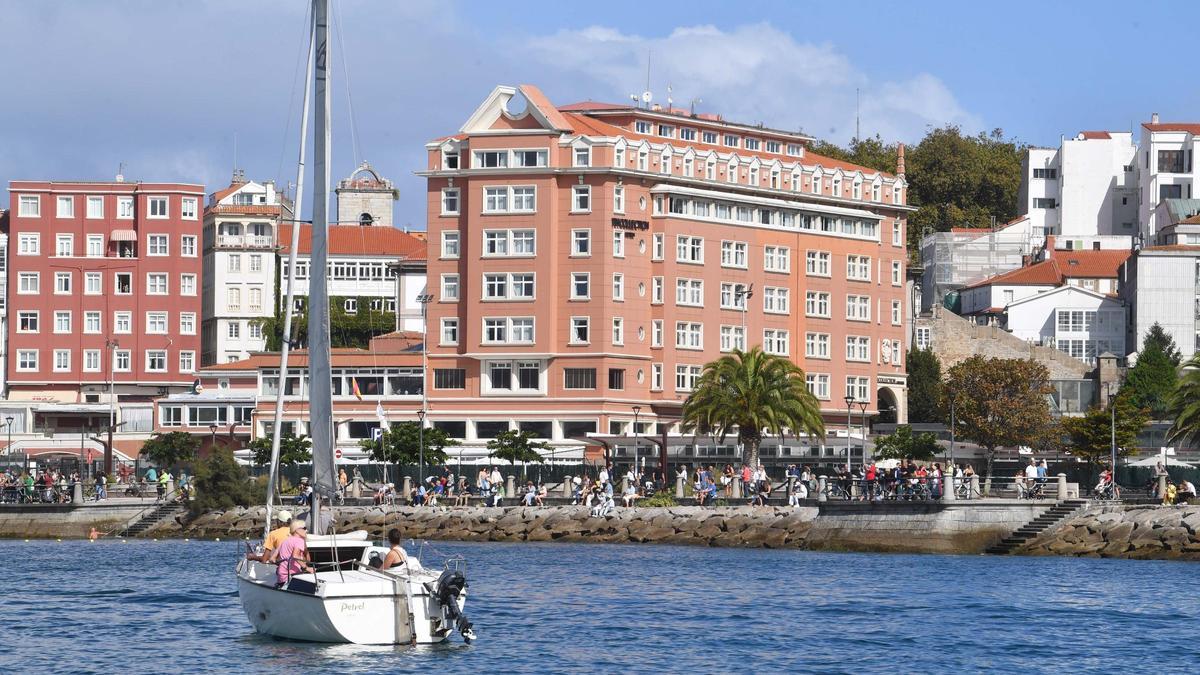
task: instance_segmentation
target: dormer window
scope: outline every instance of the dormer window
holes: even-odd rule
[[[442,156],[443,170],[457,170],[459,167],[459,153],[456,151],[444,150]]]

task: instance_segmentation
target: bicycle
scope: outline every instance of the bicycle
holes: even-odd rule
[[[955,489],[955,495],[958,500],[965,500],[982,498],[982,493],[978,490],[974,488],[969,480],[955,480],[958,483]]]
[[[827,483],[825,493],[827,498],[834,499],[850,500],[851,496],[842,486],[836,483]]]
[[[1093,499],[1100,501],[1120,501],[1120,487],[1110,482],[1103,485],[1093,493]]]

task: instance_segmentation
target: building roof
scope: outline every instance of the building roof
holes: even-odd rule
[[[1050,291],[1036,294],[1009,303],[1008,308],[1026,303],[1044,299],[1057,294],[1082,294],[1105,300],[1117,300],[1116,296],[1095,291],[1078,286],[1064,285]]]
[[[1175,244],[1171,245],[1150,246],[1140,249],[1141,252],[1200,252],[1200,245],[1187,245]]]
[[[427,242],[396,228],[379,226],[336,225],[329,227],[328,243],[329,255],[397,257],[413,260],[426,260]],[[301,223],[300,242],[298,255],[311,255],[311,225]],[[293,225],[288,223],[282,223],[279,229],[279,243],[283,252],[289,252]]]
[[[1110,132],[1106,131],[1083,131],[1078,135],[1085,140],[1108,139],[1112,138]]]
[[[1154,132],[1185,132],[1193,134],[1200,134],[1200,123],[1143,123],[1142,126],[1148,130]]]
[[[614,136],[619,136],[626,133],[626,130],[620,128],[597,119],[579,114],[569,113],[564,116],[571,124],[576,134],[611,137]]]
[[[984,279],[966,287],[973,288],[1000,284],[1007,285],[1043,285],[1060,286],[1069,278],[1116,278],[1120,267],[1130,255],[1129,250],[1084,250],[1082,251],[1054,251],[1052,258]]]
[[[1197,217],[1200,213],[1200,199],[1169,198],[1162,201],[1167,209],[1169,217],[1172,223],[1196,223],[1200,221]]]
[[[630,110],[633,108],[628,104],[617,104],[588,100],[580,102],[559,106],[558,109],[563,112],[570,112],[600,110]]]
[[[238,215],[256,215],[279,216],[282,208],[278,205],[249,205],[227,204],[216,204],[205,208],[206,213],[220,213]]]

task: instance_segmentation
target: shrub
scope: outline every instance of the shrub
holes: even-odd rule
[[[654,495],[648,498],[637,501],[639,506],[648,507],[674,507],[680,505],[672,493],[664,490],[658,492]]]
[[[197,464],[193,483],[196,488],[196,495],[190,506],[192,513],[197,514],[209,511],[227,509],[236,506],[249,506],[255,503],[262,503],[265,492],[265,482],[261,489],[255,482],[250,480],[246,472],[234,459],[231,451],[226,448],[216,448],[207,459]]]

